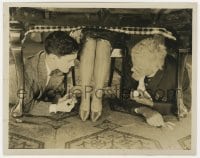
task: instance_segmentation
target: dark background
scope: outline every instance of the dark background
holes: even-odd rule
[[[36,25],[62,25],[77,26],[84,25],[89,26],[87,25],[108,26],[118,26],[153,27],[163,27],[174,33],[177,38],[180,39],[179,42],[180,47],[187,47],[185,48],[191,47],[192,31],[192,9],[155,9],[151,8],[143,9],[128,8],[124,9],[118,8],[49,8],[42,9],[44,8],[33,8],[21,7],[19,8],[13,7],[10,8],[11,18],[23,22],[25,28],[32,24]]]
[[[31,25],[58,25],[79,26],[83,25],[90,26],[88,25],[107,26],[128,26],[155,27],[164,27],[170,31],[176,36],[178,40],[174,41],[170,40],[168,43],[168,47],[173,48],[189,48],[191,54],[192,50],[192,9],[156,9],[150,8],[142,9],[128,8],[124,9],[120,8],[44,8],[16,7],[10,7],[10,20],[17,20],[23,23],[24,31]],[[23,47],[25,57],[34,54],[43,49],[43,44],[34,42],[27,39]],[[138,42],[145,37],[140,35],[133,35],[132,40],[128,43],[132,46]],[[191,56],[187,58],[189,59],[191,65]]]

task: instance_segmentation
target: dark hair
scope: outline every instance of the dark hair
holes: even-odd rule
[[[54,54],[58,56],[62,56],[65,55],[70,54],[74,51],[78,50],[79,48],[79,46],[75,39],[74,39],[67,34],[66,32],[60,31],[56,31],[51,33],[50,33],[45,40],[44,46],[45,48],[46,53],[50,54]]]

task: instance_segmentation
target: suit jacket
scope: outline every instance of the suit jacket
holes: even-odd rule
[[[47,80],[47,69],[45,63],[45,55],[44,51],[41,51],[35,55],[28,58],[24,61],[24,68],[25,88],[25,93],[24,106],[23,108],[24,112],[28,112],[33,105],[34,105],[35,101],[41,101],[39,100],[48,101],[52,101],[56,102],[59,96],[63,96],[65,92],[64,74],[61,71],[57,70],[52,73],[49,81],[47,85],[46,86]],[[18,101],[18,93],[17,78],[15,66],[14,64],[9,66],[10,71],[9,74],[9,90],[10,88],[9,97],[9,103],[12,104],[16,104]]]
[[[156,103],[170,103],[176,105],[176,98],[177,78],[177,63],[175,58],[169,55],[167,55],[165,59],[165,64],[164,62],[163,70],[159,70],[153,77],[149,78],[145,77],[145,85],[146,89],[151,96],[155,104]],[[130,91],[134,89],[137,89],[138,83],[138,82],[131,77],[132,74],[131,69],[132,65],[131,58],[130,55],[127,59],[125,72],[124,91],[124,97],[127,101],[130,97]],[[188,73],[186,68],[185,67],[183,82],[182,86],[183,94],[183,99],[184,103],[189,110],[191,106],[191,91],[189,78]]]

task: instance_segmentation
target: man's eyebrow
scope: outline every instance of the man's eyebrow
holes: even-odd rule
[[[73,58],[69,58],[66,60],[71,61],[76,60]]]

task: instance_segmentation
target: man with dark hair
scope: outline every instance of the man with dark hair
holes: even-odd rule
[[[45,50],[47,54],[54,54],[58,56],[62,56],[67,54],[71,54],[73,51],[77,50],[79,46],[77,42],[73,38],[69,36],[65,33],[61,31],[57,31],[48,35],[46,39],[44,44]]]
[[[12,109],[12,116],[16,117],[20,116],[24,113],[27,113],[33,106],[36,101],[42,101],[46,99],[52,102],[57,103],[59,102],[59,98],[65,95],[65,82],[66,82],[64,73],[68,73],[71,67],[74,66],[74,60],[77,58],[78,44],[76,41],[65,32],[60,31],[56,31],[49,34],[45,40],[44,45],[44,49],[35,55],[25,59],[24,67],[25,89],[24,101],[24,105],[21,110],[14,107]],[[9,103],[12,105],[16,105],[19,99],[18,96],[18,92],[19,92],[17,84],[17,79],[15,65],[10,65],[10,70],[9,91],[10,89],[9,98]],[[40,105],[40,102],[36,103]]]

